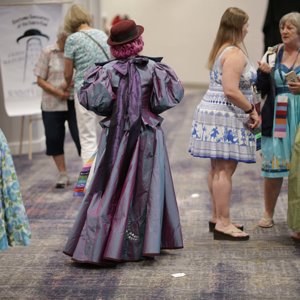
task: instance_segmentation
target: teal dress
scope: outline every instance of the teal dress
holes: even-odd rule
[[[276,85],[276,91],[277,95],[275,99],[275,111],[274,115],[276,116],[276,110],[279,95],[284,95],[288,97],[288,103],[286,121],[286,137],[283,138],[271,137],[262,136],[261,144],[262,156],[262,176],[269,178],[282,178],[288,176],[291,163],[291,155],[297,129],[300,122],[300,95],[295,95],[290,93],[284,75],[292,70],[280,63],[280,68],[276,68],[274,74],[274,78]],[[300,66],[294,69],[294,70],[299,77],[300,75]],[[273,134],[275,129],[276,118],[274,118],[273,125]],[[280,74],[280,70],[281,68],[281,77]]]
[[[5,137],[0,128],[0,202],[0,250],[4,250],[9,247],[7,246],[28,245],[30,240],[31,236],[28,220],[21,196],[19,183],[16,174],[10,150]]]

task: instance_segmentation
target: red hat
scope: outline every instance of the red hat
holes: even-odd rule
[[[116,25],[116,24],[122,20],[121,16],[120,15],[116,15],[113,19],[111,23],[112,26]]]
[[[132,20],[122,20],[112,27],[110,31],[110,35],[107,41],[108,44],[112,46],[117,45],[119,45],[127,43],[136,39],[142,34],[144,30],[143,26],[139,25],[135,25],[137,24]]]

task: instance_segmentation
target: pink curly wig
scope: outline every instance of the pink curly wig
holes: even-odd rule
[[[142,51],[143,49],[144,43],[142,38],[141,36],[139,37],[133,41],[129,42],[125,44],[110,46],[111,53],[115,58],[120,59],[125,58],[136,55]]]

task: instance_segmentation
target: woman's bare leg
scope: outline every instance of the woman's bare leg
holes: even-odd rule
[[[62,173],[66,173],[66,167],[64,154],[59,155],[53,156],[54,161],[59,172]]]
[[[264,217],[269,218],[273,218],[274,212],[278,197],[280,193],[283,181],[283,178],[264,178],[264,200],[265,208]]]
[[[216,229],[223,232],[228,231],[235,231],[238,229],[231,223],[230,216],[230,203],[232,191],[232,177],[235,171],[237,166],[237,162],[232,160],[212,159],[212,190],[213,198],[215,201],[216,206],[217,220]],[[248,234],[244,232],[233,233],[233,236],[248,236]]]
[[[211,203],[211,217],[210,221],[214,223],[218,222],[217,221],[216,205],[215,202],[213,195],[212,186],[213,175],[213,171],[212,162],[211,163],[211,168],[208,174],[207,183],[208,181],[208,187],[210,195]]]
[[[265,210],[263,216],[263,217],[258,223],[259,226],[264,228],[268,228],[272,227],[274,223],[273,221],[273,217],[275,210],[276,203],[281,190],[283,179],[284,178],[264,178],[264,200]]]

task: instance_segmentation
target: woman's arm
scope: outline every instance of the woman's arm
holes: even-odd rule
[[[59,88],[55,87],[51,84],[42,78],[38,76],[37,79],[37,83],[42,89],[51,94],[61,99],[61,100],[65,100],[69,99],[70,93]]]
[[[288,82],[288,86],[290,91],[292,92],[290,93],[296,94],[300,94],[300,78],[298,77],[299,80],[296,82],[291,82],[293,81]]]
[[[239,85],[241,76],[246,63],[246,60],[244,55],[240,49],[235,48],[231,50],[227,53],[225,53],[223,60],[222,58],[223,66],[222,83],[225,96],[235,105],[242,109],[242,110],[247,111],[251,109],[251,105],[248,100],[239,89]]]
[[[278,50],[281,46],[277,45],[273,47],[269,47],[267,51],[263,56],[261,60],[262,61],[258,61],[257,78],[255,85],[256,85],[257,91],[259,91],[260,92],[262,97],[264,97],[269,94],[273,93],[273,80],[271,74],[273,69],[275,65],[276,57]]]
[[[253,106],[243,94],[239,88],[240,79],[243,71],[246,64],[246,60],[245,56],[241,50],[236,47],[225,54],[222,60],[223,68],[222,80],[223,90],[225,95],[232,103],[246,112],[250,112],[249,113],[251,120],[250,128],[254,128],[258,126],[260,121],[257,113]]]
[[[66,86],[67,89],[71,84],[73,76],[73,60],[68,58],[65,58],[64,65],[64,74],[65,80],[67,84],[67,88]]]

